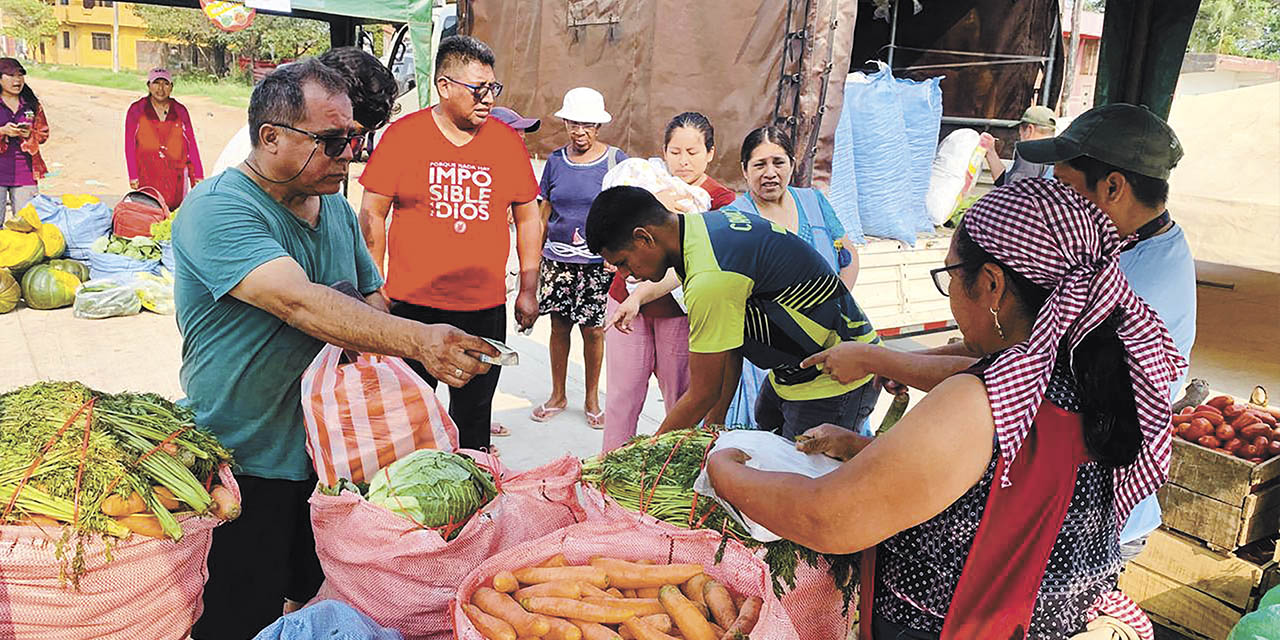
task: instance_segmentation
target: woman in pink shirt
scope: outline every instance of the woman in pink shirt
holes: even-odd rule
[[[178,209],[189,188],[203,178],[203,170],[192,124],[187,109],[171,96],[173,85],[171,73],[158,67],[150,72],[147,83],[149,95],[138,100],[129,107],[125,123],[125,154],[131,189],[153,187],[161,194],[170,209]]]

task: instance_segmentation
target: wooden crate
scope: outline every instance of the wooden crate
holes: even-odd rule
[[[1190,636],[1218,640],[1223,640],[1245,612],[1252,610],[1261,596],[1280,579],[1280,569],[1273,541],[1263,541],[1241,551],[1242,555],[1212,551],[1192,538],[1161,528],[1150,536],[1146,549],[1126,567],[1120,578],[1120,588],[1159,623]]]
[[[1169,480],[1158,492],[1165,526],[1203,541],[1215,549],[1228,551],[1280,534],[1280,457],[1256,464],[1199,446],[1178,438],[1174,438]]]

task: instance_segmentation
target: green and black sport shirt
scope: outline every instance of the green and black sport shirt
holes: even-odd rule
[[[679,272],[690,322],[690,352],[712,354],[740,348],[742,355],[758,367],[770,370],[769,378],[780,398],[791,401],[831,398],[871,382],[871,376],[843,385],[814,368],[800,369],[799,364],[805,358],[846,340],[877,344],[881,341],[841,280],[822,257],[803,239],[764,218],[731,209],[679,216],[684,262]]]

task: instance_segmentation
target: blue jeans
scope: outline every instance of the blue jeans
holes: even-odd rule
[[[791,440],[813,427],[828,423],[834,424],[850,430],[858,430],[874,409],[880,391],[872,381],[842,395],[822,399],[791,401],[780,398],[771,383],[767,379],[761,386],[755,407],[756,427],[761,430],[773,431]]]
[[[24,186],[0,186],[0,222],[5,218],[5,211],[6,205],[10,206],[15,218],[17,217],[17,212],[29,203],[38,193],[38,185],[26,185]]]

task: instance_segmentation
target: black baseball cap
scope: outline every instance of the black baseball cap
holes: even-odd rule
[[[1161,180],[1167,180],[1172,169],[1183,156],[1183,149],[1177,137],[1167,123],[1144,106],[1116,103],[1093,108],[1077,117],[1064,131],[1055,137],[1019,142],[1016,147],[1019,155],[1027,161],[1043,164],[1051,164],[1087,156],[1116,167]]]

